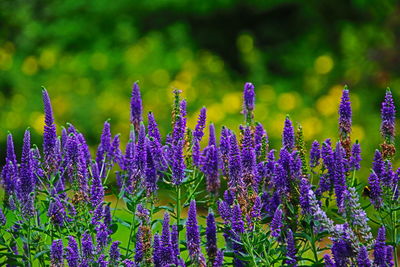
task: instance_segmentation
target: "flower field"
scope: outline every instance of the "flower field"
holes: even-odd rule
[[[212,266],[398,266],[397,256],[400,243],[400,201],[399,196],[400,170],[391,164],[396,157],[395,140],[395,108],[391,91],[382,96],[381,127],[382,142],[376,146],[373,162],[361,161],[362,144],[352,138],[352,117],[351,94],[347,86],[343,90],[338,112],[338,134],[330,139],[315,141],[309,144],[304,141],[302,126],[293,122],[288,115],[284,122],[281,147],[273,147],[268,140],[268,121],[260,123],[254,115],[257,89],[252,83],[245,83],[243,91],[243,123],[233,130],[223,126],[220,132],[207,118],[207,107],[199,111],[197,125],[191,130],[187,125],[187,100],[183,99],[179,90],[173,91],[173,101],[171,110],[170,133],[161,136],[154,113],[143,114],[143,105],[139,85],[135,83],[132,90],[130,117],[131,131],[125,135],[112,134],[111,121],[106,121],[95,153],[91,153],[84,134],[72,124],[56,127],[49,93],[46,89],[42,90],[45,123],[42,144],[32,144],[29,127],[25,132],[21,156],[16,156],[12,134],[8,133],[6,159],[1,171],[2,199],[0,214],[0,266]],[[360,168],[371,170],[367,182],[358,175]],[[123,148],[119,142],[122,138],[129,140]]]

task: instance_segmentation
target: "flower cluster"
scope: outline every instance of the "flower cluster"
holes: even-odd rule
[[[387,90],[382,106],[382,144],[375,153],[368,185],[364,187],[357,174],[361,167],[361,144],[351,139],[352,113],[349,89],[345,86],[339,108],[339,125],[337,138],[313,142],[308,153],[301,125],[295,124],[288,115],[283,123],[282,146],[274,149],[270,146],[266,128],[254,117],[256,88],[252,83],[245,83],[243,97],[243,112],[246,122],[236,131],[223,126],[219,137],[213,123],[207,124],[207,109],[202,107],[193,131],[187,124],[187,103],[178,90],[174,91],[171,130],[165,137],[161,136],[154,113],[149,112],[145,124],[139,84],[135,83],[132,90],[130,122],[131,130],[125,147],[121,146],[121,135],[112,133],[111,122],[105,121],[95,156],[91,152],[83,133],[70,124],[61,128],[58,136],[49,93],[43,88],[44,118],[43,150],[32,144],[29,128],[24,135],[21,157],[17,160],[12,134],[8,134],[5,163],[1,172],[4,200],[0,214],[0,257],[6,265],[43,266],[207,266],[218,267],[228,265],[243,266],[392,266],[397,263],[399,216],[399,193],[400,169],[393,169],[395,130],[395,107],[391,91]],[[373,205],[364,206],[360,197],[361,190]],[[370,219],[366,209],[376,209]],[[380,228],[375,239],[372,229]],[[207,141],[204,133],[207,127],[209,135]]]

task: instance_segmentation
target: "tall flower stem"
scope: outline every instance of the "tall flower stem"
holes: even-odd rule
[[[130,227],[130,231],[129,236],[128,243],[126,251],[126,255],[124,256],[128,257],[130,245],[131,241],[134,228],[135,217],[135,213],[133,211],[132,218],[132,219]],[[134,211],[136,209],[135,207]]]

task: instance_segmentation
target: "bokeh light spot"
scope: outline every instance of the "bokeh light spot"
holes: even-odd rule
[[[319,74],[326,74],[330,72],[333,68],[334,64],[333,60],[330,56],[324,55],[323,56],[319,56],[315,61],[314,65],[315,71]]]
[[[36,57],[32,56],[28,56],[24,61],[21,68],[22,72],[27,75],[33,75],[37,73],[38,69],[38,63]]]
[[[294,109],[296,107],[297,103],[297,97],[292,93],[284,93],[280,95],[278,101],[278,106],[281,110],[285,111],[289,111]]]
[[[237,40],[237,46],[240,51],[244,53],[248,53],[252,51],[254,47],[254,43],[253,39],[250,35],[246,34],[242,34],[244,35],[240,35]]]

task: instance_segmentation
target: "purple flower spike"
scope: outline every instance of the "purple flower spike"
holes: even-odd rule
[[[243,248],[241,244],[239,244],[240,240],[240,235],[245,232],[244,231],[244,223],[242,218],[242,214],[240,206],[238,204],[233,207],[232,216],[232,220],[231,224],[232,230],[233,248],[235,254],[239,254],[243,252]],[[243,262],[240,260],[234,255],[234,265],[237,266],[244,266]]]
[[[104,190],[101,177],[100,177],[98,172],[97,171],[97,164],[95,164],[92,173],[93,175],[91,188],[90,199],[92,206],[95,207],[99,205],[103,202],[104,198]]]
[[[198,121],[195,127],[195,132],[194,130],[193,137],[196,138],[200,142],[204,134],[204,130],[206,122],[206,111],[207,111],[205,107],[203,107],[200,111],[200,113],[198,117]]]
[[[30,151],[30,133],[27,129],[24,136],[22,152],[19,176],[19,183],[17,189],[17,195],[21,203],[23,208],[23,212],[25,216],[33,216],[34,212],[34,208],[33,197],[31,194],[34,190],[34,181],[32,165],[32,155]]]
[[[172,225],[171,237],[171,241],[173,254],[173,259],[175,264],[178,265],[179,261],[180,252],[179,245],[179,234],[177,225]]]
[[[270,225],[271,235],[272,236],[276,238],[279,237],[282,230],[283,225],[282,220],[282,211],[279,207],[275,212],[272,220]]]
[[[56,127],[54,123],[54,119],[53,114],[50,98],[46,89],[43,89],[42,92],[43,102],[44,104],[45,120],[43,140],[43,150],[45,157],[46,160],[52,160],[52,158],[54,151],[57,138],[56,129]]]
[[[167,211],[165,214],[164,212],[164,217],[162,230],[161,241],[160,255],[161,265],[164,266],[168,266],[168,265],[173,263],[173,253],[171,240],[170,229],[169,218],[169,214]]]
[[[395,266],[394,265],[393,256],[393,247],[389,245],[387,246],[386,247],[386,266],[391,267]]]
[[[217,146],[216,142],[216,138],[215,127],[213,123],[210,123],[209,128],[209,140],[208,144],[209,146],[214,145],[216,147],[217,147],[216,144]]]
[[[87,232],[85,232],[82,236],[82,242],[81,240],[82,246],[82,258],[87,259],[90,263],[91,261],[93,256],[94,250],[94,248],[91,235]]]
[[[235,191],[239,188],[243,186],[242,175],[242,168],[240,154],[239,147],[237,142],[236,137],[233,133],[229,138],[230,140],[229,165],[229,177],[228,184],[229,188]]]
[[[266,146],[268,143],[268,137],[266,132],[262,124],[257,122],[256,125],[255,129],[254,136],[255,149],[257,158],[259,161],[264,160],[266,160],[264,158],[260,159],[263,150],[264,149],[265,151],[265,146],[263,149],[263,146],[265,144]],[[264,141],[265,143],[263,145],[263,143]]]
[[[146,131],[145,127],[143,123],[142,124],[141,122],[138,136],[138,140],[134,157],[134,165],[138,171],[142,174],[144,174],[146,162]]]
[[[148,115],[148,132],[149,136],[155,139],[161,145],[162,140],[161,138],[161,134],[160,134],[158,126],[153,113],[151,112],[149,112]]]
[[[3,226],[6,224],[6,218],[4,214],[2,209],[0,207],[0,225]]]
[[[351,131],[352,123],[352,115],[351,104],[349,95],[349,91],[347,87],[346,85],[343,91],[341,100],[339,108],[339,129],[341,140],[345,140],[348,139]]]
[[[6,163],[2,170],[1,176],[4,180],[2,182],[7,196],[11,196],[14,192],[15,187],[17,186],[16,183],[18,175],[18,169],[16,157],[14,149],[14,145],[13,140],[11,133],[9,133],[7,137],[7,146]],[[7,198],[6,201],[8,201]]]
[[[143,259],[144,255],[144,253],[143,234],[142,227],[139,227],[136,236],[135,257],[134,258],[136,263],[140,263]],[[159,241],[159,237],[157,234],[154,236],[154,240],[156,241],[156,237],[157,235],[158,248],[154,247],[154,252],[155,254],[157,250],[157,255],[159,255],[160,246]],[[158,266],[157,263],[160,264],[159,262],[155,262],[157,267]]]
[[[182,101],[181,99],[180,106],[180,113],[182,117],[186,117],[187,113],[187,102],[184,98]]]
[[[210,262],[213,262],[214,260],[217,256],[217,246],[216,227],[214,213],[210,212],[209,213],[207,217],[206,237],[207,241],[206,242],[206,249],[208,258]]]
[[[120,256],[120,251],[119,247],[120,241],[116,241],[114,242],[113,242],[110,248],[109,254],[110,260],[110,264],[113,265],[117,266],[121,259]]]
[[[219,163],[218,152],[215,146],[213,145],[212,145],[207,147],[206,151],[206,155],[204,161],[204,165],[202,169],[206,176],[207,187],[207,191],[214,194],[217,194],[220,186],[219,172],[218,169]]]
[[[156,154],[151,153],[150,140],[147,139],[147,143],[146,147],[147,147],[146,157],[147,157],[146,161],[145,170],[145,178],[146,176],[145,182],[147,194],[149,196],[158,189],[157,184],[157,172],[155,164],[153,157]]]
[[[383,160],[382,155],[379,150],[376,150],[374,156],[373,162],[373,166],[372,168],[375,173],[379,179],[379,181],[381,180],[384,175],[385,169],[384,171],[385,166],[383,165],[385,165]]]
[[[101,267],[107,267],[108,265],[108,261],[106,261],[106,258],[104,254],[102,254],[99,258],[97,264],[98,262],[98,266]]]
[[[292,230],[290,229],[289,228],[287,235],[287,240],[286,255],[287,259],[286,260],[286,264],[288,264],[288,266],[297,267],[297,263],[296,256],[297,251],[295,245],[295,241]]]
[[[362,267],[370,267],[371,265],[371,261],[369,259],[368,252],[365,246],[361,246],[358,252],[357,259],[357,266]]]
[[[335,167],[334,176],[334,188],[336,196],[336,200],[339,211],[343,211],[344,207],[344,196],[345,192],[347,189],[346,180],[346,176],[344,166],[344,151],[340,143],[338,141],[336,148],[335,147],[334,160]]]
[[[311,210],[310,203],[308,195],[309,194],[309,190],[311,190],[311,185],[308,179],[306,178],[302,178],[300,182],[300,194],[299,199],[300,205],[302,209],[302,213],[305,214],[309,214]]]
[[[243,106],[243,113],[245,116],[246,121],[249,125],[252,122],[253,118],[253,112],[255,105],[255,96],[254,85],[251,83],[247,82],[244,86],[243,97],[244,101]]]
[[[319,142],[316,139],[312,144],[312,146],[310,152],[310,167],[312,168],[316,168],[314,167],[318,166],[321,155],[320,146]]]
[[[378,233],[374,246],[374,266],[386,266],[386,230],[384,226],[383,226],[379,228]]]
[[[50,249],[50,257],[52,266],[64,266],[63,253],[63,244],[61,239],[59,239],[53,241]]]
[[[325,267],[336,267],[335,263],[333,261],[329,255],[327,254],[325,254],[323,258],[324,258]]]
[[[157,266],[161,266],[161,260],[160,256],[161,244],[160,237],[158,233],[157,232],[154,236],[153,245],[153,261],[156,267]],[[138,253],[137,251],[136,253]],[[138,262],[137,260],[136,262]]]
[[[78,267],[80,255],[79,257],[79,251],[77,243],[74,237],[70,236],[68,238],[68,245],[66,249],[66,259],[70,267]]]
[[[361,154],[361,147],[359,143],[357,141],[353,146],[350,159],[350,171],[359,170],[361,166],[360,165],[361,159],[362,161]]]
[[[221,156],[222,163],[222,167],[223,175],[226,176],[228,175],[228,167],[229,157],[230,143],[229,136],[230,138],[230,133],[229,129],[224,126],[222,128],[220,139],[220,144],[219,149]]]
[[[295,135],[293,125],[289,117],[290,116],[286,116],[282,137],[282,145],[284,149],[285,147],[288,151],[292,151],[295,145]]]
[[[173,181],[172,181],[174,185],[180,185],[185,177],[185,168],[186,168],[184,160],[183,151],[184,140],[179,140],[177,144],[173,147],[174,151],[173,150],[174,156],[172,163],[172,175]]]
[[[224,252],[222,250],[218,250],[217,253],[217,255],[213,264],[212,267],[222,267],[224,262]]]
[[[100,222],[96,228],[96,232],[97,250],[100,253],[107,244],[109,239],[109,232],[106,225],[105,224]]]
[[[255,174],[256,164],[256,156],[254,148],[254,143],[253,138],[250,127],[246,127],[242,143],[241,157],[242,169],[243,173],[242,174],[243,180],[246,186],[255,185],[256,182],[254,178]]]
[[[108,121],[106,121],[103,128],[99,146],[98,147],[96,157],[96,161],[100,169],[102,169],[104,164],[105,164],[106,156],[110,153],[111,149],[111,132],[110,125]]]
[[[201,152],[200,143],[198,139],[194,139],[193,142],[192,153],[192,157],[194,166],[200,167],[201,163]]]
[[[190,256],[193,261],[197,262],[199,258],[201,252],[200,247],[200,235],[197,220],[196,201],[192,200],[190,203],[187,222],[186,223],[186,232],[187,246],[189,253]]]
[[[393,143],[395,135],[395,117],[396,111],[394,103],[392,94],[389,88],[388,90],[387,88],[385,98],[382,104],[381,113],[381,117],[382,121],[381,126],[381,131],[382,135],[388,142],[389,143]]]
[[[140,90],[139,86],[137,82],[135,82],[133,86],[131,98],[131,102],[130,106],[131,112],[130,120],[131,122],[134,126],[136,130],[137,131],[138,131],[140,123],[142,122],[142,102]]]

